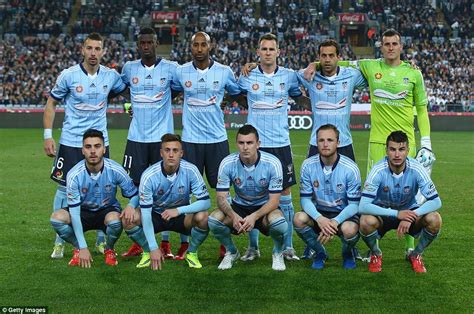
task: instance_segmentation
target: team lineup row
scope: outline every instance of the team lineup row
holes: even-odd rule
[[[129,90],[133,112],[123,164],[137,187],[145,169],[160,160],[161,135],[173,132],[171,101],[176,92],[184,92],[183,119],[183,158],[196,166],[201,174],[205,171],[208,182],[213,189],[217,186],[217,167],[229,152],[221,107],[225,89],[230,96],[245,98],[249,110],[248,122],[257,129],[261,139],[260,150],[278,156],[283,170],[283,188],[279,203],[288,225],[284,238],[285,258],[296,259],[292,243],[293,210],[290,187],[296,183],[294,172],[289,138],[287,108],[288,96],[294,97],[303,104],[309,105],[308,98],[301,97],[300,84],[308,90],[314,119],[310,155],[317,154],[316,130],[319,126],[330,123],[335,125],[340,132],[339,152],[354,159],[349,126],[351,94],[356,85],[368,84],[373,95],[369,163],[369,169],[385,155],[385,138],[392,130],[403,130],[408,136],[411,157],[415,154],[413,105],[415,106],[422,139],[420,157],[429,170],[434,159],[429,136],[429,122],[426,109],[426,98],[421,73],[400,60],[401,45],[400,36],[395,30],[389,30],[384,33],[383,60],[361,60],[349,67],[339,66],[339,47],[335,41],[323,42],[319,48],[321,64],[313,78],[314,66],[298,73],[277,66],[278,42],[273,34],[262,35],[257,53],[261,59],[258,68],[251,69],[237,81],[229,68],[209,59],[210,37],[202,32],[196,33],[191,42],[193,62],[180,66],[156,57],[156,35],[152,29],[143,29],[139,34],[137,46],[142,59],[125,64],[121,77],[116,72],[99,65],[103,53],[102,40],[99,34],[89,34],[81,50],[85,61],[62,72],[53,89],[47,103],[44,116],[45,138],[45,152],[50,156],[56,156],[54,167],[51,177],[60,184],[55,196],[54,211],[67,207],[65,184],[68,171],[83,158],[81,150],[83,132],[94,127],[104,133],[104,145],[108,147],[105,112],[108,96]],[[53,123],[55,106],[59,101],[65,101],[66,112],[57,155],[51,129]],[[257,248],[258,234],[257,230],[250,232],[250,248]],[[59,236],[52,257],[62,256],[63,247]],[[414,249],[413,238],[407,236],[407,249]],[[103,242],[103,235],[99,235],[98,243]]]

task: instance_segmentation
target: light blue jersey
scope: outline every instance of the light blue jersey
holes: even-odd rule
[[[311,82],[305,80],[303,74],[304,70],[298,71],[298,77],[300,81],[308,91],[311,99],[313,120],[312,132],[310,140],[310,145],[317,146],[316,139],[316,132],[319,127],[326,124],[331,124],[336,126],[340,133],[340,142],[339,147],[347,146],[352,144],[352,139],[350,129],[350,117],[352,100],[352,96],[355,88],[368,85],[359,70],[348,67],[338,67],[337,74],[334,78],[325,77],[319,72],[316,74]]]
[[[190,204],[190,194],[193,194],[197,200],[202,200],[209,199],[209,194],[204,181],[196,166],[182,159],[177,172],[171,177],[166,175],[162,166],[163,160],[147,168],[142,175],[140,186],[140,206],[142,210],[152,210],[161,214],[164,210],[171,208],[179,208]]]
[[[121,165],[111,159],[105,158],[103,167],[99,173],[95,174],[90,173],[86,166],[85,160],[81,161],[70,170],[67,175],[67,201],[71,218],[72,225],[80,248],[85,248],[87,245],[84,237],[80,214],[81,210],[96,212],[110,207],[114,207],[120,210],[121,206],[116,197],[117,186],[120,186],[123,196],[127,198],[133,198],[131,205],[134,207],[138,206],[137,189],[130,178]]]
[[[71,147],[82,147],[82,137],[86,130],[93,128],[103,132],[105,145],[109,145],[107,129],[106,111],[108,103],[107,98],[110,92],[118,94],[125,90],[125,85],[116,71],[100,65],[98,71],[94,76],[90,76],[80,63],[63,71],[58,78],[56,83],[51,92],[51,96],[58,101],[64,100],[65,106],[65,114],[62,131],[59,143]]]
[[[239,157],[239,153],[234,153],[224,158],[220,165],[218,175],[218,181],[216,191],[229,191],[231,185],[234,186],[235,195],[232,201],[241,206],[263,206],[269,199],[269,193],[281,193],[282,189],[283,177],[281,162],[273,155],[262,151],[258,151],[258,158],[255,164],[249,167],[244,165]]]
[[[143,64],[141,60],[130,61],[125,64],[122,71],[122,80],[130,89],[133,116],[128,133],[128,140],[144,143],[160,142],[163,135],[174,131],[171,101],[171,84],[174,78],[178,64],[164,59],[158,59],[154,66],[148,67]]]
[[[398,211],[402,210],[413,209],[418,207],[415,197],[418,191],[429,201],[438,198],[438,193],[434,184],[423,166],[419,162],[412,158],[408,157],[406,161],[406,166],[403,172],[397,175],[390,170],[387,157],[386,157],[374,165],[369,174],[364,185],[362,196],[372,199],[372,203],[381,207]]]
[[[209,68],[203,70],[197,69],[191,61],[178,67],[176,71],[177,81],[173,81],[172,88],[176,90],[184,91],[183,122],[182,141],[190,143],[200,143],[205,144],[221,142],[227,140],[227,135],[224,124],[224,114],[220,107],[224,96],[225,89],[232,97],[241,93],[234,75],[230,67],[221,64],[211,60]]]
[[[349,203],[359,203],[361,196],[361,179],[360,172],[356,163],[349,158],[339,154],[337,160],[330,168],[326,167],[320,158],[319,153],[305,160],[302,164],[300,178],[300,198],[311,197],[313,203],[318,211],[333,212],[339,213],[345,209]]]
[[[302,95],[300,90],[297,76],[295,71],[282,67],[277,67],[274,73],[270,74],[264,73],[260,66],[250,72],[249,76],[240,76],[239,81],[240,90],[247,94],[248,108],[248,116],[247,123],[253,125],[258,131],[261,143],[261,147],[270,148],[289,146],[290,142],[288,120],[288,97],[298,97]]]

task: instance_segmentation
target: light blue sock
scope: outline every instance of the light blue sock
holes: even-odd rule
[[[216,239],[225,247],[227,252],[234,254],[238,251],[234,244],[231,237],[231,229],[220,221],[211,216],[208,219],[208,225],[210,230],[213,234]]]
[[[295,230],[297,234],[310,248],[316,252],[316,254],[321,252],[326,253],[326,250],[324,246],[317,240],[318,236],[318,235],[310,226],[306,226],[302,228],[295,228]]]
[[[184,234],[180,234],[180,239],[181,243],[185,243],[189,242],[189,238],[188,236]]]
[[[249,247],[253,248],[258,249],[259,245],[259,230],[255,228],[250,231],[248,236],[249,238]]]
[[[162,231],[161,234],[161,240],[167,242],[169,242],[170,231]]]
[[[106,242],[106,237],[105,233],[101,230],[97,230],[96,245],[96,246],[103,242]]]
[[[209,230],[204,230],[197,227],[193,227],[191,230],[191,239],[188,251],[193,253],[197,252],[198,247],[202,244],[207,237],[209,232]]]
[[[353,251],[352,251],[355,246],[360,238],[360,236],[358,232],[356,235],[351,238],[347,239],[343,237],[341,237],[342,245],[342,252],[343,256],[351,256],[353,255]]]
[[[65,241],[71,244],[76,248],[78,248],[78,244],[77,239],[74,233],[72,226],[65,223],[61,221],[51,218],[50,221],[52,226],[58,235]]]
[[[120,236],[122,231],[122,225],[120,220],[112,220],[107,224],[106,233],[106,249],[113,249],[116,242]]]
[[[54,212],[55,212],[66,207],[67,207],[67,200],[66,187],[59,185],[58,184],[57,189],[54,198],[53,204],[53,208]],[[64,240],[57,234],[56,235],[55,244],[64,244]]]
[[[136,226],[131,229],[125,231],[130,239],[136,243],[141,246],[144,252],[150,252],[149,247],[142,227],[138,226]]]
[[[288,224],[285,218],[284,217],[279,217],[270,223],[269,228],[269,233],[274,242],[273,253],[280,253],[282,250],[284,235],[288,228]]]
[[[417,245],[414,250],[413,254],[421,255],[423,252],[432,242],[434,240],[438,237],[439,233],[439,232],[434,234],[430,233],[426,228],[423,228]]]
[[[361,233],[361,236],[364,241],[370,250],[372,255],[373,254],[378,256],[382,255],[382,251],[380,249],[378,245],[378,240],[380,237],[377,230],[374,231],[374,232],[368,235],[365,235]]]
[[[284,243],[283,247],[284,249],[289,248],[293,248],[293,242],[292,244],[293,236],[293,226],[294,210],[292,202],[292,198],[291,194],[287,195],[282,195],[280,198],[280,209],[281,209],[288,224],[288,228],[284,236]]]

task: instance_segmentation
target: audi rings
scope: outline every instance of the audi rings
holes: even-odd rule
[[[288,121],[289,129],[300,130],[308,130],[312,128],[313,122],[311,116],[307,115],[292,115],[288,116]]]

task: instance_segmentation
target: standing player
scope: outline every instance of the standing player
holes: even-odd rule
[[[125,63],[122,73],[122,78],[125,84],[130,88],[131,104],[133,111],[133,117],[130,124],[125,152],[123,160],[123,165],[138,188],[140,182],[140,178],[144,170],[153,164],[161,160],[160,152],[161,142],[161,137],[165,134],[174,132],[171,101],[172,97],[171,83],[175,75],[177,64],[161,58],[157,58],[156,49],[158,45],[156,32],[151,28],[143,28],[138,35],[137,46],[141,59]],[[161,235],[163,240],[160,246],[164,253],[165,258],[173,258],[169,241],[169,233],[167,232]],[[188,241],[187,236],[181,235],[181,246],[175,258],[182,260],[188,247]],[[135,244],[125,253],[121,255],[125,257],[139,255],[143,250]]]
[[[283,254],[287,260],[299,260],[293,248],[292,238],[293,232],[292,224],[294,213],[291,195],[291,186],[296,184],[296,180],[290,144],[288,117],[288,99],[291,95],[299,104],[309,107],[309,100],[301,95],[297,76],[294,71],[277,65],[277,59],[280,52],[276,35],[268,33],[260,37],[257,51],[260,61],[259,67],[254,69],[246,76],[240,76],[239,85],[242,91],[247,94],[248,112],[248,118],[247,123],[253,125],[257,130],[261,140],[260,150],[273,154],[281,161],[283,172],[283,190],[281,194],[279,207],[283,212],[288,223],[288,229],[285,235]],[[258,248],[258,230],[250,232],[250,245],[241,260],[250,261],[260,256]]]
[[[367,174],[375,163],[384,158],[386,149],[385,140],[392,131],[401,130],[407,134],[410,142],[410,157],[416,157],[416,146],[414,130],[414,115],[413,106],[415,106],[417,114],[417,122],[421,137],[421,149],[419,153],[425,156],[424,166],[429,172],[435,159],[432,152],[430,136],[430,126],[427,108],[427,99],[422,75],[420,71],[411,67],[409,63],[400,60],[403,47],[400,34],[396,30],[390,29],[382,34],[382,48],[383,59],[363,60],[338,63],[342,65],[352,65],[360,70],[368,82],[370,90],[371,102],[371,127],[369,141],[369,151],[367,169]],[[406,240],[407,257],[414,246],[414,238],[407,235]],[[309,77],[314,71],[315,65],[311,63],[304,77]]]
[[[84,133],[82,150],[85,160],[79,161],[69,172],[67,176],[67,206],[53,213],[50,220],[53,227],[63,240],[72,244],[75,248],[73,257],[68,265],[90,268],[92,261],[92,257],[88,249],[84,236],[84,232],[90,230],[101,230],[106,232],[105,261],[107,265],[114,266],[118,264],[113,246],[122,233],[122,225],[120,221],[120,204],[116,198],[117,186],[121,188],[123,196],[131,199],[125,210],[132,210],[138,206],[138,191],[129,177],[122,167],[114,161],[104,157],[106,151],[103,132],[93,129],[89,129]]]
[[[359,170],[356,163],[349,158],[337,152],[339,144],[339,130],[333,125],[327,124],[319,127],[316,132],[317,140],[318,154],[307,159],[302,163],[300,185],[300,201],[303,211],[296,214],[294,220],[295,228],[298,234],[308,246],[316,252],[312,265],[312,269],[322,269],[327,258],[327,254],[323,245],[337,235],[341,237],[342,244],[343,268],[352,269],[356,267],[355,258],[353,254],[353,249],[359,238],[358,229],[358,205],[361,193],[361,179]]]
[[[280,161],[273,155],[259,150],[260,143],[257,130],[251,125],[245,125],[238,130],[236,142],[239,151],[228,156],[220,163],[216,196],[218,207],[209,218],[209,227],[216,238],[226,249],[226,253],[218,268],[222,270],[231,268],[240,255],[231,238],[231,233],[239,234],[245,232],[249,232],[255,228],[264,234],[272,237],[274,244],[272,259],[272,269],[283,272],[286,268],[282,251],[283,238],[288,226],[283,214],[278,208],[283,179]],[[228,199],[230,185],[234,186],[235,195],[230,205]]]
[[[129,209],[124,212],[122,222],[129,237],[145,249],[137,268],[142,268],[150,266],[154,270],[161,269],[161,263],[164,257],[156,242],[154,234],[163,231],[174,231],[182,234],[191,235],[191,242],[185,258],[190,268],[202,268],[197,253],[198,248],[208,235],[208,210],[210,206],[209,194],[203,179],[196,166],[182,159],[183,151],[180,135],[166,134],[161,137],[161,161],[153,165],[143,172],[140,185],[140,209]],[[190,194],[195,195],[196,201],[190,204]]]
[[[65,184],[68,171],[84,157],[81,152],[82,142],[82,136],[87,129],[94,128],[104,133],[106,149],[106,157],[108,157],[108,149],[109,141],[107,131],[106,109],[108,104],[107,97],[111,94],[119,94],[126,89],[118,73],[99,64],[104,53],[102,37],[96,33],[91,33],[86,37],[81,50],[84,59],[81,63],[64,70],[58,78],[45,107],[43,120],[44,132],[44,150],[47,155],[55,158],[51,179],[59,184],[54,199],[54,211],[59,210],[67,205]],[[64,101],[65,113],[61,136],[59,142],[59,149],[56,153],[56,145],[52,135],[52,130],[55,114],[55,107],[60,101]],[[57,236],[51,258],[63,258],[64,242]],[[103,232],[99,231],[96,246],[102,253],[104,246]]]
[[[420,235],[420,239],[416,247],[408,256],[414,271],[418,273],[426,272],[421,255],[424,251],[438,235],[443,221],[438,211],[441,207],[441,201],[434,185],[424,167],[416,160],[408,157],[410,144],[407,135],[401,131],[394,131],[386,139],[386,157],[377,163],[370,172],[365,183],[359,210],[362,215],[360,222],[360,230],[362,238],[370,250],[369,272],[378,272],[382,271],[382,253],[378,245],[378,240],[389,230],[396,229],[398,236],[409,234],[416,236]],[[415,196],[419,189],[427,201],[420,206],[416,201]]]

